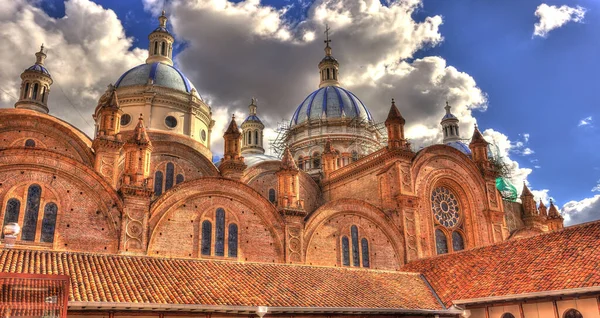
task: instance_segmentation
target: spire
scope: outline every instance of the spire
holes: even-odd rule
[[[134,130],[134,134],[130,140],[131,143],[134,143],[140,145],[146,145],[150,143],[150,139],[148,137],[145,127],[142,114],[141,113],[137,124]]]
[[[159,22],[159,26],[152,32],[148,35],[149,43],[149,54],[146,63],[150,64],[159,62],[164,64],[173,65],[172,57],[172,53],[174,38],[167,29],[167,19],[165,11],[163,9],[161,14],[158,18]]]
[[[330,139],[327,139],[324,149],[323,155],[324,154],[335,154],[336,152],[336,151],[332,144]]]
[[[328,25],[326,25],[326,31],[325,29],[326,39],[324,42],[326,44],[325,48],[325,52],[326,56],[322,59],[318,66],[320,75],[320,88],[328,86],[339,86],[339,64],[337,60],[332,56],[332,50],[330,46],[331,41],[329,37],[329,33],[330,29]]]
[[[478,128],[477,123],[476,125],[475,123],[474,130],[471,140],[471,144],[475,145],[480,144],[487,146],[488,144],[488,142],[486,141],[481,133]]]
[[[540,198],[539,208],[538,206],[539,213],[541,216],[546,217],[548,216],[547,208],[546,207]]]
[[[523,190],[521,196],[522,197],[533,197],[533,195],[530,190],[527,186],[524,180],[523,185]]]
[[[451,112],[450,111],[451,107],[448,102],[447,100],[446,103],[446,107],[445,105],[446,115],[451,115]]]
[[[548,217],[551,218],[562,218],[558,210],[554,204],[552,199],[550,199],[550,206],[548,210]]]
[[[403,125],[405,124],[405,120],[402,116],[400,112],[395,103],[394,97],[393,99],[392,97],[390,110],[388,116],[385,122],[386,125],[393,122],[397,123],[401,123]]]
[[[295,162],[289,149],[290,148],[286,146],[283,157],[281,161],[281,169],[284,170],[298,170],[298,168]]]
[[[263,145],[263,136],[264,125],[261,121],[257,114],[257,99],[253,97],[249,106],[249,114],[246,119],[242,122],[241,126],[242,132],[243,130],[242,146],[241,150],[243,155],[256,154],[264,154],[265,152]]]
[[[225,135],[240,135],[240,131],[237,124],[235,120],[235,113],[234,115],[233,113],[232,118],[227,130],[226,129]]]

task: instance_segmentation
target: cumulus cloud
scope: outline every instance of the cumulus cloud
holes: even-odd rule
[[[588,126],[592,125],[592,123],[593,119],[591,115],[580,120],[577,127]]]
[[[559,7],[554,5],[550,6],[544,3],[540,4],[535,11],[535,16],[539,18],[539,21],[534,26],[533,36],[546,37],[551,30],[561,27],[570,21],[582,23],[586,12],[586,9],[580,6],[574,7],[570,7],[566,5],[563,5]]]
[[[486,129],[483,133],[484,138],[491,144],[493,158],[503,163],[509,180],[510,180],[517,189],[519,196],[522,191],[524,182],[533,190],[531,186],[527,182],[527,177],[531,174],[533,170],[529,168],[520,167],[520,163],[510,157],[512,152],[513,154],[516,148],[519,152],[522,146],[517,142],[511,142],[507,136],[493,129]],[[549,190],[540,190],[547,192]]]
[[[65,16],[56,20],[34,6],[35,2],[20,0],[0,2],[0,22],[3,26],[0,32],[0,40],[3,44],[0,48],[0,67],[3,73],[0,79],[0,107],[13,107],[19,93],[20,75],[23,70],[35,62],[34,52],[39,51],[39,47],[43,42],[47,50],[46,64],[54,80],[49,98],[50,113],[66,120],[91,136],[93,132],[93,121],[91,116],[100,94],[104,92],[108,84],[115,81],[119,75],[132,66],[143,63],[147,54],[145,50],[132,49],[132,39],[126,37],[121,23],[114,12],[87,0],[72,0],[65,2]]]
[[[600,219],[600,193],[590,198],[587,198],[580,201],[569,201],[562,207],[561,212],[565,220],[565,225],[571,225],[586,222],[592,221]]]

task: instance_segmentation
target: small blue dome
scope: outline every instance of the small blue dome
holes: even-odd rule
[[[249,115],[244,121],[243,123],[250,121],[258,122],[262,124],[262,123],[258,116],[256,115]]]
[[[467,144],[463,143],[465,142],[457,141],[452,141],[447,143],[446,144],[446,145],[454,148],[460,151],[466,155],[469,156],[471,156],[471,151]]]
[[[35,64],[26,69],[27,70],[40,72],[47,75],[47,76],[51,77],[51,76],[48,70],[43,66],[39,64]]]
[[[153,80],[154,85],[166,87],[190,93],[192,89],[195,89],[192,83],[187,79],[183,73],[176,68],[167,64],[156,62],[158,63],[147,64],[143,64],[135,67],[124,73],[116,82],[115,87],[120,87],[142,85],[146,85],[149,79]]]
[[[347,90],[337,86],[326,86],[319,89],[308,95],[304,101],[299,105],[291,120],[290,125],[294,125],[302,123],[309,120],[322,119],[343,118],[341,117],[353,118],[357,117],[366,120],[371,121],[372,117],[369,111],[366,107],[354,94]]]
[[[458,118],[451,113],[447,113],[442,119],[442,120],[449,119],[456,119]]]

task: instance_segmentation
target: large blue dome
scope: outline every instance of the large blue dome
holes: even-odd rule
[[[119,87],[143,85],[147,84],[149,79],[153,80],[154,85],[166,87],[190,93],[192,89],[195,89],[192,83],[187,79],[183,73],[176,68],[167,64],[156,62],[158,63],[144,64],[140,65],[133,68],[124,73],[118,80],[114,86]]]
[[[341,117],[353,118],[357,117],[361,119],[371,121],[372,117],[369,111],[366,107],[354,94],[347,90],[337,86],[326,86],[319,89],[308,95],[304,101],[299,105],[291,120],[290,125],[295,125],[309,120],[322,119],[343,118]]]
[[[465,143],[461,141],[450,141],[445,144],[456,149],[468,156],[471,156],[471,151],[468,145]]]

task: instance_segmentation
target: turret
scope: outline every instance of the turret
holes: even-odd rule
[[[329,28],[326,24],[326,40],[324,41],[326,45],[325,50],[325,56],[318,65],[320,77],[320,83],[319,87],[332,86],[339,86],[339,64],[337,60],[332,56],[332,50],[330,46],[331,41],[329,38]]]
[[[333,146],[331,140],[328,139],[326,142],[324,151],[322,155],[322,166],[325,179],[329,178],[329,175],[334,171],[338,169],[338,159],[339,153]]]
[[[227,178],[238,180],[241,178],[243,172],[246,167],[244,159],[241,155],[241,142],[242,136],[235,120],[235,115],[233,115],[229,126],[224,135],[224,155],[220,163],[219,168],[221,175]]]
[[[442,125],[443,135],[443,143],[445,144],[449,142],[456,141],[460,141],[459,125],[459,121],[457,117],[450,112],[451,108],[447,101],[445,107],[446,113],[442,119],[440,123]]]
[[[172,53],[174,38],[167,29],[167,18],[163,9],[161,16],[158,17],[159,22],[159,26],[148,36],[149,42],[149,55],[145,63],[150,63],[161,62],[169,65],[173,65],[172,57]]]
[[[404,130],[405,120],[396,106],[394,99],[392,99],[390,110],[387,118],[385,122],[385,125],[387,129],[388,137],[388,148],[391,149],[403,148],[408,147],[408,143],[404,136]]]
[[[469,147],[471,149],[473,161],[482,169],[490,169],[491,167],[488,157],[488,152],[487,150],[488,142],[486,141],[476,125],[475,126],[474,130]]]
[[[264,125],[261,121],[257,115],[257,100],[254,98],[252,98],[251,103],[248,107],[249,109],[249,115],[241,125],[243,133],[242,142],[242,146],[241,151],[242,155],[253,154],[264,154],[265,152],[263,145],[263,135]]]
[[[535,200],[533,195],[527,186],[524,181],[523,186],[523,190],[521,196],[520,196],[525,216],[537,216],[538,212],[536,207]]]
[[[538,206],[539,215],[542,217],[546,218],[548,215],[547,209],[545,205],[544,204],[540,198],[539,208]]]
[[[120,125],[121,117],[123,113],[118,103],[117,93],[112,85],[109,85],[108,89],[100,99],[93,116],[96,122],[96,134],[92,144],[95,154],[95,170],[105,177],[115,189],[118,183],[120,153],[124,143],[121,139],[120,130]]]
[[[21,75],[22,82],[21,83],[19,98],[15,104],[15,108],[22,109],[28,109],[48,114],[49,110],[47,104],[51,84],[52,86],[53,81],[49,72],[44,65],[46,54],[44,51],[44,46],[42,45],[39,52],[36,53],[36,60],[35,64],[26,69]]]
[[[278,207],[284,209],[303,210],[303,202],[299,197],[299,170],[295,162],[289,149],[286,147],[283,158],[282,157],[280,168],[277,173],[278,181]]]
[[[554,204],[552,200],[550,200],[550,206],[548,210],[548,216],[547,220],[548,226],[552,232],[563,228],[564,226],[563,222],[565,222],[563,218],[560,214],[557,208]]]
[[[129,186],[141,190],[148,191],[150,196],[152,192],[152,181],[150,178],[151,155],[153,147],[145,128],[143,119],[141,113],[137,125],[135,128],[132,135],[127,141],[124,146],[125,158],[125,163],[122,181],[122,187]]]

